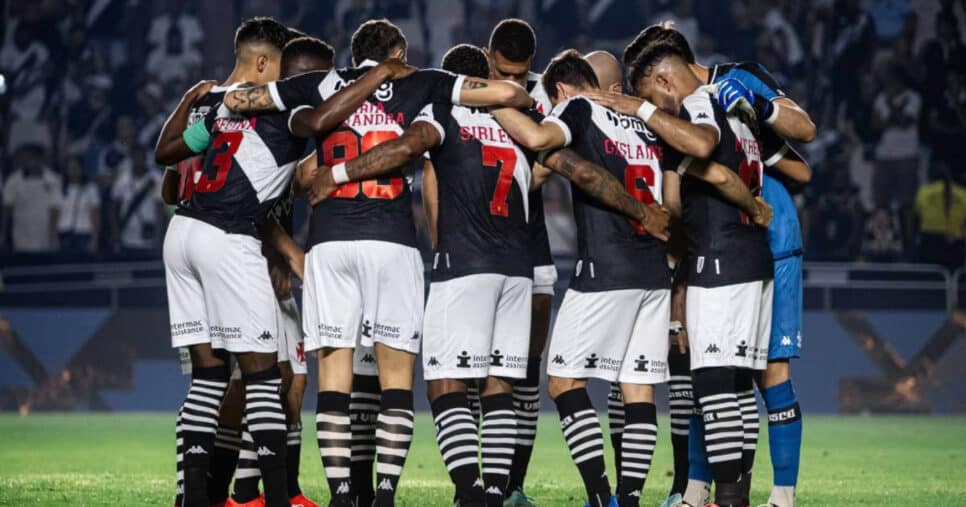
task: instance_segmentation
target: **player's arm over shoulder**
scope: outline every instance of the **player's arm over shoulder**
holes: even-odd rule
[[[742,62],[729,72],[735,74],[737,78],[757,96],[772,103],[772,107],[768,113],[765,106],[756,104],[756,108],[760,113],[761,119],[774,127],[783,138],[806,143],[812,142],[815,138],[817,129],[807,112],[794,100],[786,95],[775,77],[762,65],[756,62]]]
[[[493,117],[514,140],[523,147],[534,152],[542,152],[568,146],[573,140],[571,125],[576,121],[585,121],[589,116],[590,105],[585,99],[578,101],[569,101],[559,104],[549,116],[541,119],[541,115],[535,111],[522,111],[511,108],[500,108],[491,110]]]

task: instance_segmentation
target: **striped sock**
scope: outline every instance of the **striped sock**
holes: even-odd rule
[[[242,424],[242,432],[239,456],[233,489],[232,498],[235,502],[244,503],[254,500],[260,495],[259,486],[261,479],[261,474],[258,465],[258,457],[252,436],[248,429],[247,420],[243,417]]]
[[[200,507],[209,505],[208,488],[208,473],[210,465],[210,457],[213,452],[218,424],[218,412],[228,386],[229,369],[223,365],[218,367],[193,368],[191,385],[180,412],[180,421],[182,454],[183,490],[182,505],[188,507]]]
[[[351,424],[349,414],[350,394],[333,391],[318,392],[316,415],[316,423],[318,447],[331,495],[330,506],[354,506],[350,477],[351,453]]]
[[[518,489],[522,489],[532,455],[537,431],[541,397],[540,390],[540,358],[532,358],[528,363],[527,374],[526,378],[519,381],[514,385],[512,394],[516,420],[516,442],[507,490],[509,492]]]
[[[228,498],[230,485],[238,462],[241,443],[241,433],[239,429],[228,428],[220,425],[217,429],[215,442],[210,464],[209,497],[209,502],[213,505],[222,503]]]
[[[656,408],[654,403],[630,403],[625,405],[626,420],[622,437],[622,474],[619,479],[618,490],[618,499],[620,507],[633,507],[639,505],[641,496],[650,467],[657,439],[657,429]]]
[[[481,397],[481,403],[483,420],[481,433],[482,463],[482,476],[485,486],[485,498],[488,507],[502,507],[506,493],[513,459],[517,433],[513,393],[502,393]]]
[[[674,464],[674,474],[673,481],[669,495],[684,494],[688,479],[689,468],[688,449],[688,439],[690,419],[694,411],[693,395],[691,381],[689,352],[681,354],[676,346],[672,346],[669,355],[669,404],[671,436]]]
[[[277,365],[253,374],[242,374],[246,392],[245,417],[255,447],[264,490],[266,507],[290,507],[287,489],[286,464],[286,439],[287,427],[280,394],[281,382],[281,373]]]
[[[472,416],[478,427],[481,422],[481,403],[479,386],[477,381],[473,380],[467,382],[466,394]]]
[[[741,485],[743,506],[750,504],[750,492],[753,467],[759,433],[759,414],[754,389],[753,370],[743,369],[736,372],[736,387],[737,397],[741,413],[744,436],[742,455],[742,468]]]
[[[622,392],[618,383],[611,383],[608,398],[608,423],[611,442],[614,453],[616,471],[618,479],[621,477],[622,469],[621,448],[622,450],[622,437],[625,421],[625,416]]]
[[[301,436],[302,426],[301,422],[295,422],[288,425],[286,440],[287,449],[286,452],[286,465],[287,487],[288,494],[290,498],[297,496],[301,493],[299,481],[301,449]]]
[[[590,507],[602,507],[609,504],[611,494],[604,461],[603,438],[597,415],[585,388],[577,388],[560,394],[555,400],[561,422],[561,427],[573,460],[578,468],[586,489]]]
[[[375,491],[373,485],[373,470],[376,454],[376,444],[375,440],[376,422],[380,405],[380,386],[378,376],[362,375],[354,375],[349,411],[351,423],[352,445],[350,476],[350,481],[357,506],[370,506],[375,498]]]
[[[180,409],[176,421],[176,494],[174,504],[177,507],[181,507],[183,500],[184,485],[183,480],[184,478],[183,463],[184,456],[183,451],[183,438],[181,424],[182,411]]]
[[[455,392],[440,396],[431,402],[439,448],[445,464],[456,489],[456,497],[463,505],[483,503],[484,491],[478,462],[479,444],[477,426],[471,413],[465,393]]]
[[[377,450],[377,478],[376,505],[383,507],[393,506],[397,487],[412,442],[414,418],[412,390],[388,389],[382,392],[381,406],[378,418],[376,434]]]
[[[740,486],[738,482],[742,473],[742,451],[744,439],[743,425],[735,387],[735,370],[730,368],[714,367],[694,370],[694,386],[702,411],[705,424],[705,442],[708,459],[715,484],[715,503],[721,505],[739,505],[741,500]]]

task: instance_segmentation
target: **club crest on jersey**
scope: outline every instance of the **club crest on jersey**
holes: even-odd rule
[[[374,94],[378,100],[383,102],[391,100],[393,96],[393,83],[390,81],[386,81],[378,88]]]

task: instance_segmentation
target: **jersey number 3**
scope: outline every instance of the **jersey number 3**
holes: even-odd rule
[[[398,134],[391,131],[371,131],[360,137],[352,131],[343,130],[337,131],[326,137],[322,147],[323,151],[324,163],[330,167],[340,162],[351,160],[368,151],[378,144],[397,138]],[[337,198],[354,199],[361,193],[370,199],[385,199],[389,200],[397,198],[404,191],[404,180],[400,177],[391,177],[388,184],[382,184],[376,179],[346,183],[340,186],[331,196]],[[335,154],[337,148],[342,148],[342,153],[341,157]]]

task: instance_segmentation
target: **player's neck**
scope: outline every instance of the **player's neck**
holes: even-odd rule
[[[257,71],[244,65],[236,64],[231,73],[221,84],[223,86],[229,86],[238,83],[258,83]]]
[[[708,68],[701,65],[692,62],[689,66],[692,71],[702,82],[707,83],[709,78],[710,72]]]

